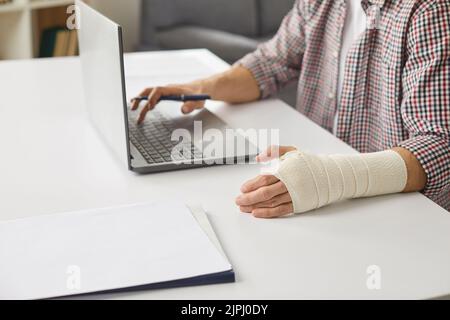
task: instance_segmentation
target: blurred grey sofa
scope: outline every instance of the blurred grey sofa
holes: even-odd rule
[[[142,51],[199,48],[207,48],[229,63],[233,63],[245,55],[255,50],[258,44],[271,38],[276,32],[283,18],[293,6],[295,0],[142,0],[142,9],[141,42],[138,49]],[[296,92],[295,87],[291,86],[282,93],[281,97],[291,105],[295,105]]]

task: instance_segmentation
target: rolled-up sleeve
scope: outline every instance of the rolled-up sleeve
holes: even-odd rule
[[[426,172],[428,180],[424,194],[448,210],[450,209],[450,27],[450,4],[446,1],[436,1],[413,19],[407,39],[408,55],[404,69],[402,81],[403,89],[402,118],[410,138],[400,143],[399,146],[407,149],[415,155]]]
[[[290,82],[299,78],[301,65],[305,46],[305,35],[304,31],[305,21],[302,8],[304,3],[300,0],[297,0],[293,8],[284,19],[276,35],[270,40],[260,45],[256,51],[246,56],[235,64],[241,65],[250,70],[258,83],[261,93],[261,98],[265,98],[274,94]]]

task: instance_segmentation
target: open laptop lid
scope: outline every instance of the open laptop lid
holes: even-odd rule
[[[80,0],[75,0],[80,20],[78,33],[81,59],[83,85],[87,109],[92,122],[106,143],[120,159],[124,163],[131,169],[130,150],[128,131],[127,110],[123,55],[122,32],[122,27],[96,11]]]

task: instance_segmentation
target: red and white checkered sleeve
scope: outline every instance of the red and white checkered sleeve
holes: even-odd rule
[[[427,174],[428,180],[424,193],[446,209],[450,211],[450,2],[446,0],[439,0],[432,2],[426,2],[427,7],[418,9],[417,16],[413,18],[407,39],[407,48],[408,54],[402,78],[403,89],[402,118],[410,138],[398,145],[407,149],[414,154],[421,164]]]
[[[284,86],[290,82],[299,78],[302,59],[305,48],[304,19],[301,0],[297,0],[293,8],[284,19],[276,35],[270,40],[260,45],[256,51],[249,54],[234,65],[241,65],[250,70],[258,83],[261,91],[261,97],[265,98],[276,93]]]

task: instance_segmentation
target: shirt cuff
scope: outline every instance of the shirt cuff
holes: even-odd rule
[[[427,185],[423,193],[427,196],[436,201],[445,208],[450,208],[450,198],[449,194],[443,194],[448,192],[450,181],[450,148],[448,140],[439,136],[425,135],[414,137],[399,144],[398,146],[409,150],[420,162],[427,175]]]
[[[252,74],[256,81],[259,87],[261,94],[261,99],[269,97],[277,92],[277,87],[272,78],[274,78],[270,74],[262,61],[256,55],[256,53],[250,53],[243,58],[238,61],[233,65],[242,66],[249,70]]]

